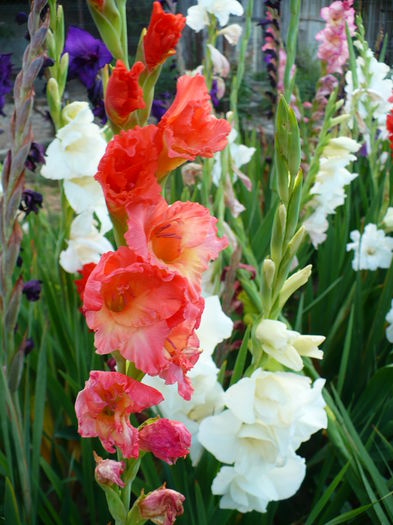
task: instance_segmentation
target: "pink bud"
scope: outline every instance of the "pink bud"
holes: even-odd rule
[[[152,452],[158,458],[170,464],[174,464],[179,457],[185,457],[189,452],[189,448],[191,444],[191,434],[182,423],[163,418],[143,427],[139,431],[139,444],[141,449]]]
[[[141,517],[145,519],[150,519],[155,525],[172,525],[175,521],[177,517],[183,514],[183,506],[182,504],[185,498],[181,493],[168,489],[164,486],[150,493],[145,497],[139,501],[138,506]]]
[[[96,462],[95,477],[98,484],[105,485],[111,485],[114,483],[123,489],[124,483],[120,477],[123,472],[125,467],[123,462],[119,462],[112,460],[108,459],[104,459],[104,460],[93,451],[94,458]]]

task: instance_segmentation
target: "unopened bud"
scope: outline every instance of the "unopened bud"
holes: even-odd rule
[[[279,297],[279,308],[282,309],[282,308],[290,297],[302,286],[306,284],[311,274],[312,269],[312,265],[309,265],[304,268],[296,272],[286,280],[280,292]]]
[[[108,459],[103,459],[99,456],[93,451],[94,458],[96,462],[95,474],[95,478],[98,484],[103,485],[110,485],[115,484],[122,488],[125,486],[120,476],[123,472],[125,467],[123,462],[120,462]]]

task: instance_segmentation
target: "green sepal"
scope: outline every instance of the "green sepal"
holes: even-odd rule
[[[270,248],[271,252],[271,257],[276,264],[280,261],[282,253],[283,245],[285,237],[286,225],[286,209],[284,204],[279,204],[281,205],[277,208],[273,222],[271,240]]]

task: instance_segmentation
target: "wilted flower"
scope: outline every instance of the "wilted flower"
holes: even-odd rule
[[[97,482],[101,485],[111,485],[115,484],[122,488],[124,487],[124,483],[121,478],[121,474],[123,473],[125,467],[124,462],[120,462],[109,459],[103,459],[99,456],[93,451],[94,458],[96,463],[95,474],[95,478]]]
[[[91,212],[83,212],[74,219],[71,225],[70,236],[67,249],[60,252],[60,264],[64,270],[70,273],[75,273],[86,264],[91,263],[98,263],[101,254],[113,250],[112,245],[97,229],[97,225]]]
[[[28,156],[25,165],[26,168],[33,172],[37,169],[37,164],[45,164],[44,149],[44,145],[34,142],[32,142]]]
[[[173,14],[164,12],[160,3],[156,0],[153,4],[153,9],[149,25],[143,41],[143,45],[145,61],[149,71],[160,65],[170,56],[176,53],[175,48],[180,37],[186,22],[185,16],[178,14]]]
[[[34,302],[39,300],[40,299],[41,287],[41,280],[37,280],[33,279],[35,280],[26,281],[23,285],[22,293],[23,293],[28,301]]]
[[[12,66],[10,56],[11,58],[11,53],[7,54],[0,54],[0,115],[4,115],[3,110],[5,102],[5,95],[9,93],[12,89]]]
[[[41,193],[29,189],[25,189],[22,193],[22,197],[20,205],[19,210],[23,211],[27,215],[33,211],[36,215],[42,206],[43,198]]]
[[[95,38],[89,33],[77,27],[70,26],[65,41],[64,53],[68,53],[69,59],[68,78],[78,78],[88,88],[92,87],[96,78],[98,71],[112,60],[112,56],[105,45],[101,40]]]
[[[143,426],[139,431],[139,445],[140,449],[153,453],[153,455],[169,464],[174,464],[178,458],[185,457],[189,452],[191,441],[191,434],[186,428],[183,423],[163,418],[159,419]]]
[[[118,372],[91,371],[88,379],[83,390],[78,394],[75,405],[75,410],[78,421],[78,432],[83,437],[98,437],[106,451],[111,453],[115,452],[115,446],[120,449],[125,458],[138,457],[138,431],[130,424],[129,417],[131,413],[136,413],[162,402],[162,395],[154,389]]]
[[[193,162],[190,162],[182,166],[181,171],[182,176],[184,184],[187,185],[193,185],[196,183],[196,179],[202,174],[203,168],[201,164]]]
[[[103,95],[103,87],[102,80],[97,77],[94,82],[92,86],[87,90],[88,97],[93,109],[93,113],[95,117],[99,119],[102,126],[107,122],[107,116],[105,110],[104,100]]]
[[[366,226],[362,234],[357,230],[351,231],[350,236],[352,242],[348,243],[346,247],[347,251],[354,250],[354,257],[352,263],[352,267],[355,271],[362,270],[375,270],[378,268],[389,268],[392,259],[393,251],[393,238],[386,236],[384,230],[378,230],[375,224],[369,223]]]
[[[157,525],[173,525],[177,517],[184,513],[182,502],[186,499],[182,494],[173,490],[165,488],[165,484],[163,487],[147,494],[146,496],[142,496],[137,502],[140,515],[143,519],[150,520]]]

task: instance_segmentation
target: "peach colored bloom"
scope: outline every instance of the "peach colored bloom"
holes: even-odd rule
[[[174,464],[178,458],[187,456],[191,443],[191,435],[183,423],[164,418],[160,418],[152,423],[144,426],[139,430],[139,443],[140,449],[151,452],[158,458],[169,464]]]
[[[137,127],[127,131],[123,131],[109,142],[105,152],[98,166],[98,171],[94,178],[102,185],[109,212],[113,215],[125,218],[125,206],[134,200],[152,202],[157,201],[161,193],[161,189],[155,178],[158,157],[161,147],[161,140],[157,127],[152,124],[143,128]]]
[[[124,127],[131,113],[137,109],[141,109],[145,107],[142,88],[139,85],[138,80],[141,73],[145,68],[143,62],[136,62],[129,72],[121,60],[117,60],[115,68],[113,70],[108,82],[105,95],[105,109],[108,117],[113,123],[119,127]]]
[[[180,37],[186,21],[185,17],[180,14],[165,13],[162,8],[161,3],[157,1],[153,3],[153,9],[149,25],[143,41],[145,60],[149,70],[153,69],[164,62],[170,56],[176,53],[175,48]]]
[[[224,149],[227,144],[227,137],[231,130],[230,124],[224,119],[217,119],[211,112],[211,102],[209,93],[203,75],[190,76],[183,75],[177,80],[177,93],[173,103],[160,121],[158,127],[162,131],[163,141],[163,147],[159,157],[157,175],[159,180],[166,174],[182,164],[187,160],[194,160],[198,155],[209,158],[216,152]]]
[[[164,351],[164,343],[173,328],[187,320],[191,323],[191,333],[198,325],[204,301],[193,293],[186,279],[145,262],[128,247],[120,247],[117,251],[104,254],[89,278],[85,288],[83,305],[87,324],[95,333],[95,345],[99,354],[106,354],[118,350],[123,357],[133,362],[138,369],[151,375],[156,375],[167,366],[169,362]]]
[[[199,292],[200,286],[201,274],[207,269],[209,261],[215,259],[218,255],[228,244],[226,238],[218,238],[216,226],[217,219],[211,216],[208,209],[197,203],[178,201],[169,206],[164,199],[160,199],[157,204],[149,206],[143,203],[135,203],[127,207],[128,223],[128,230],[125,236],[128,246],[144,259],[150,263],[169,270],[189,279],[195,289]]]
[[[149,493],[138,501],[138,507],[141,517],[146,520],[150,519],[155,525],[173,525],[177,517],[183,514],[184,510],[182,504],[185,498],[182,494],[173,490],[165,488],[165,484],[164,486],[154,491]]]
[[[159,403],[164,399],[158,391],[120,373],[116,372],[91,371],[89,378],[85,384],[85,388],[78,394],[75,405],[75,409],[78,421],[78,432],[83,437],[98,437],[106,451],[114,453],[117,446],[126,458],[138,456],[138,431],[130,424],[129,415],[143,410]]]

